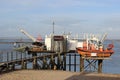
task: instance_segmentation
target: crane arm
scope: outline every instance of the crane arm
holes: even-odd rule
[[[38,41],[32,36],[24,30],[22,29],[20,29],[21,32],[29,38],[34,42]]]
[[[100,41],[102,44],[107,36],[107,33],[105,33],[102,37],[102,39]]]

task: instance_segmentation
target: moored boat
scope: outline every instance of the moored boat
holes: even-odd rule
[[[106,49],[102,46],[104,46],[103,43],[104,40],[103,39],[105,39],[106,35],[104,35],[102,41],[101,39],[100,41],[97,37],[93,36],[91,38],[91,35],[89,39],[88,37],[83,43],[83,46],[81,47],[77,47],[76,49],[79,54],[84,57],[109,57],[114,53],[113,49],[114,45],[113,44],[109,44],[107,48]]]
[[[99,50],[101,49],[97,50],[88,50],[84,48],[79,48],[81,47],[77,48],[76,48],[78,53],[82,56],[87,57],[110,57],[114,52],[111,47],[111,49],[108,49],[108,48],[104,50]]]

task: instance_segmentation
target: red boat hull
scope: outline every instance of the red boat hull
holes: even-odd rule
[[[82,56],[85,57],[109,57],[115,52],[112,50],[102,50],[104,51],[96,50],[89,50],[81,48],[76,48],[78,53]]]

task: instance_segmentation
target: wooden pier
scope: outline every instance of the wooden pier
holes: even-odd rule
[[[63,66],[64,63],[63,62],[67,62],[66,61],[62,61],[62,62],[61,64],[61,55],[65,55],[66,53],[58,53],[60,54],[56,53],[51,53],[53,54],[50,53],[38,56],[37,54],[32,54],[32,56],[31,57],[27,56],[27,53],[14,53],[15,56],[16,54],[16,57],[14,60],[13,57],[13,52],[9,53],[5,54],[7,55],[4,55],[5,53],[2,53],[3,57],[7,57],[6,60],[7,61],[0,62],[0,72],[12,70],[14,70],[16,65],[21,65],[21,69],[27,69],[27,66],[28,62],[32,62],[33,66],[33,69],[53,69],[55,68],[51,66],[55,66],[55,64],[57,66],[56,69],[65,69],[66,66],[65,65]],[[56,56],[58,60],[57,64],[55,62],[55,58]],[[42,62],[42,65],[39,65],[38,63],[39,61]],[[9,60],[10,57],[8,55],[10,54],[11,55],[11,59]],[[20,58],[19,59],[17,55],[20,54]],[[65,60],[65,56],[64,56],[63,60]],[[50,62],[47,62],[48,61]],[[61,67],[63,68],[60,68]]]
[[[27,65],[30,63],[32,63],[32,69],[41,69],[58,70],[65,70],[74,71],[74,72],[78,71],[76,67],[78,66],[79,67],[79,71],[81,72],[88,71],[94,71],[100,73],[102,73],[102,68],[103,60],[106,59],[110,59],[108,58],[99,58],[91,57],[87,58],[83,57],[78,54],[74,53],[69,53],[65,52],[61,53],[51,53],[43,52],[45,53],[41,52],[37,53],[32,53],[31,55],[26,52],[24,53],[20,53],[13,51],[15,52],[1,52],[0,54],[2,57],[0,64],[0,71],[1,73],[5,71],[10,71],[15,70],[17,66],[18,66],[22,67],[18,69],[29,69]],[[67,60],[66,58],[67,56]],[[78,60],[79,58],[79,62]],[[72,67],[73,65],[73,69]]]

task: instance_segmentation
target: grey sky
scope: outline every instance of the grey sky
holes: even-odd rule
[[[52,32],[52,21],[55,21],[55,33],[60,34],[65,31],[66,32],[72,32],[73,34],[88,33],[98,33],[102,34],[106,32],[108,33],[108,38],[118,38],[119,40],[120,26],[120,1],[118,0],[0,0],[0,37],[24,37],[24,35],[19,32],[18,27],[20,27],[24,29],[34,36],[36,36],[40,34],[43,36]]]

